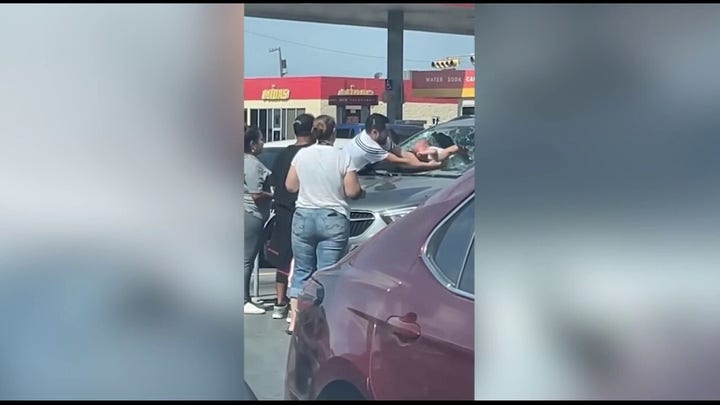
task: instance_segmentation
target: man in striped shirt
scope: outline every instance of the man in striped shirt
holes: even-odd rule
[[[368,165],[371,165],[381,161],[387,161],[390,163],[409,168],[424,170],[433,170],[441,167],[441,162],[432,161],[426,162],[420,161],[413,152],[406,151],[394,144],[390,136],[390,131],[388,126],[389,120],[386,116],[379,114],[371,114],[366,121],[364,131],[355,136],[352,141],[343,148],[349,156],[351,160],[351,170],[359,171]]]

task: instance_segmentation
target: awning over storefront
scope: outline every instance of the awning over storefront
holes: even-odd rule
[[[247,3],[245,7],[245,17],[278,19],[296,21],[382,28],[388,28],[388,11],[393,10],[402,10],[404,14],[404,29],[408,30],[463,35],[474,35],[474,4],[385,4],[327,3],[323,4],[301,3]]]
[[[350,105],[365,106],[374,106],[379,104],[378,95],[365,95],[351,96],[333,95],[328,97],[328,101],[329,105],[342,106]]]

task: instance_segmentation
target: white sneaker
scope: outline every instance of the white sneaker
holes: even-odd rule
[[[286,319],[286,321],[288,324],[291,323],[292,319],[291,321],[291,316],[288,316]]]
[[[266,313],[266,310],[258,306],[251,302],[249,302],[244,305],[244,314],[246,314],[257,315]]]

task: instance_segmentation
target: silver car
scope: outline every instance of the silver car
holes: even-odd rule
[[[428,198],[448,185],[467,171],[474,169],[475,121],[473,116],[463,116],[421,131],[410,137],[399,146],[409,151],[418,140],[428,140],[432,144],[437,144],[438,137],[449,139],[465,151],[462,155],[452,156],[442,169],[419,173],[400,168],[384,162],[367,167],[360,172],[360,181],[367,194],[364,198],[350,201],[351,219],[350,249],[353,249],[369,239],[389,224],[405,215],[424,203]],[[295,143],[293,140],[266,143],[259,158],[268,168],[272,168],[272,164],[279,153],[286,147]],[[341,148],[352,140],[338,138],[334,146]],[[272,213],[264,229],[268,229],[273,219]],[[260,265],[271,266],[264,262]],[[264,237],[269,238],[269,233]]]
[[[350,202],[351,214],[351,231],[350,244],[351,250],[369,239],[382,229],[420,206],[431,196],[444,188],[467,171],[474,169],[475,121],[473,116],[458,118],[418,132],[399,145],[404,149],[410,150],[418,140],[429,140],[431,144],[437,144],[436,139],[440,137],[449,138],[465,152],[461,155],[452,156],[443,168],[427,172],[415,172],[403,169],[384,162],[367,167],[359,173],[362,186],[367,192],[364,198]]]

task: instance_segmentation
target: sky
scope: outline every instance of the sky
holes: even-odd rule
[[[266,77],[279,75],[278,53],[270,53],[268,49],[281,47],[283,58],[287,60],[288,76],[306,76],[317,75],[363,77],[372,77],[376,73],[382,73],[382,77],[386,77],[387,30],[384,29],[255,18],[245,17],[245,77]],[[404,40],[404,70],[431,70],[430,61],[447,57],[466,55],[461,61],[459,69],[467,69],[472,68],[467,55],[474,53],[474,36],[467,36],[405,31]]]

